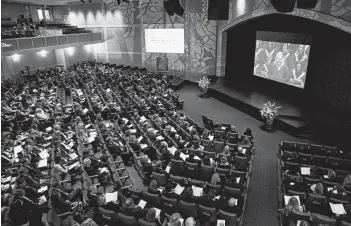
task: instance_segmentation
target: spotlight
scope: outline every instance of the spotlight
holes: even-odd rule
[[[83,3],[85,3],[85,1],[83,0],[79,0]]]
[[[180,16],[183,16],[184,14],[184,9],[180,3],[179,0],[166,0],[164,3],[164,7],[167,13],[171,16],[175,15],[174,14],[174,13]]]
[[[171,2],[170,1],[166,1],[165,0],[164,5],[165,10],[169,16],[173,16],[174,14],[171,8]]]
[[[118,5],[122,4],[121,3],[121,0],[117,0]]]

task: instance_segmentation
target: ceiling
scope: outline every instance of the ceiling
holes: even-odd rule
[[[68,3],[81,2],[78,0],[3,0],[0,2],[18,3],[30,4],[45,5],[51,6],[52,5],[67,5]],[[101,0],[92,0],[92,2],[101,2]]]

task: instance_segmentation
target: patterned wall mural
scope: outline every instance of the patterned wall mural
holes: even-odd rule
[[[176,15],[171,17],[164,11],[163,0],[135,0],[128,4],[123,3],[119,5],[113,0],[104,0],[102,4],[92,4],[91,9],[86,9],[86,4],[72,4],[70,8],[71,10],[70,17],[75,20],[75,24],[79,26],[90,26],[93,24],[101,27],[104,31],[105,43],[98,45],[95,49],[96,59],[105,62],[143,67],[154,70],[174,72],[178,73],[182,76],[194,81],[205,75],[215,75],[216,59],[216,46],[217,22],[207,20],[207,14],[208,0],[180,0],[185,10],[184,16],[182,17]],[[185,45],[184,54],[146,53],[144,38],[144,31],[149,28],[184,28],[185,32]]]

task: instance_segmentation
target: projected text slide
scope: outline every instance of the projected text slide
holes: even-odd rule
[[[146,29],[145,32],[145,38],[146,52],[151,53],[184,53],[184,29]]]

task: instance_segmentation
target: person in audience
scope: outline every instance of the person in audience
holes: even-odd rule
[[[178,198],[178,196],[175,192],[174,194],[173,185],[170,183],[168,183],[165,187],[165,188],[162,193],[162,196],[165,196],[167,198]]]
[[[196,226],[196,222],[194,218],[192,217],[188,217],[185,221],[185,226]]]
[[[125,201],[124,206],[120,208],[120,212],[125,215],[135,217],[138,219],[139,218],[143,218],[144,214],[142,209],[140,208],[142,207],[137,206],[133,203],[133,199],[131,198],[127,198]]]
[[[206,129],[205,129],[201,136],[201,139],[205,140],[209,140],[209,131]]]
[[[351,186],[351,174],[347,174],[343,182],[343,186]]]
[[[160,221],[157,219],[156,214],[156,210],[154,208],[150,208],[147,212],[144,219],[146,219],[144,220],[150,223],[154,223],[158,225],[159,226],[161,226]]]
[[[220,160],[220,163],[218,165],[219,168],[226,169],[230,169],[231,167],[227,160],[227,157],[226,156],[222,156]]]
[[[220,184],[221,182],[220,175],[218,173],[214,173],[212,176],[211,180],[211,184],[214,185]]]
[[[312,185],[311,188],[313,194],[318,195],[324,195],[324,187],[322,183],[319,183]]]
[[[328,169],[328,172],[327,177],[323,178],[324,181],[333,182],[337,181],[336,180],[336,174],[334,170],[332,169]]]
[[[187,202],[192,203],[195,201],[193,195],[193,191],[192,187],[189,187],[185,188],[183,192],[180,194],[179,199],[180,200]]]
[[[252,144],[249,137],[247,136],[245,136],[241,143],[241,145],[243,145],[251,147],[252,145]]]
[[[148,192],[152,194],[162,195],[161,194],[161,193],[158,189],[158,185],[156,180],[152,180],[150,183],[149,187],[148,188]]]
[[[234,198],[229,198],[229,199],[225,197],[221,197],[218,202],[218,209],[222,210],[229,213],[234,213],[238,216],[236,217],[240,217],[242,213],[242,211],[238,204],[239,200],[238,200]]]
[[[252,144],[254,143],[254,138],[252,132],[250,128],[247,128],[243,134],[244,135],[249,137]]]
[[[310,223],[308,221],[302,220],[300,222],[300,226],[310,226]]]
[[[146,178],[149,179],[151,177],[152,173],[152,166],[151,162],[148,157],[149,156],[142,153],[140,153],[140,160],[143,168],[143,172],[144,172]]]
[[[178,213],[173,213],[169,219],[168,226],[181,226],[181,224],[180,219],[182,218],[180,214]]]
[[[291,213],[294,211],[297,212],[304,212],[305,210],[304,206],[300,205],[300,204],[297,198],[295,197],[290,197],[288,203],[284,208],[280,209],[279,208],[279,212],[284,216],[283,221],[283,225],[289,225],[289,223],[291,219],[289,218]]]
[[[216,199],[215,201],[216,191],[212,189],[208,189],[210,190],[205,194],[204,194],[199,198],[198,203],[199,204],[208,207],[212,208],[216,208],[218,204],[217,201]]]
[[[228,132],[233,133],[237,133],[236,127],[232,125],[231,125],[228,131]]]

